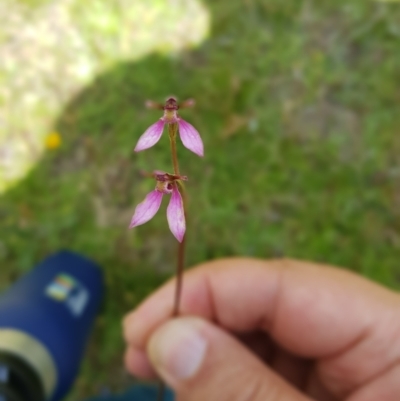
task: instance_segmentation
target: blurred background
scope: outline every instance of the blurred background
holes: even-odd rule
[[[131,382],[122,365],[123,344],[120,323],[122,316],[174,273],[176,242],[166,226],[165,205],[152,221],[131,231],[127,229],[135,207],[154,186],[154,181],[142,178],[140,171],[171,170],[167,134],[152,149],[135,155],[132,150],[143,131],[162,116],[159,111],[144,109],[146,99],[163,102],[168,95],[196,99],[196,108],[181,111],[181,116],[198,128],[205,144],[205,156],[202,160],[178,144],[182,174],[188,175],[189,212],[187,265],[222,256],[245,255],[264,258],[293,257],[328,263],[351,269],[395,289],[400,289],[400,1],[271,0],[1,0],[0,7],[0,287],[5,288],[50,253],[64,247],[85,254],[104,266],[108,293],[79,377],[70,399],[77,400],[106,391],[124,389]]]

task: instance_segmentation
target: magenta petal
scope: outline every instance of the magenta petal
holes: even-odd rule
[[[143,202],[137,205],[129,227],[130,228],[141,225],[147,222],[155,216],[160,207],[163,195],[160,191],[154,190],[147,195]]]
[[[198,132],[192,125],[185,121],[181,119],[178,120],[180,137],[184,146],[199,156],[203,157],[204,153],[204,148],[202,140]]]
[[[162,134],[164,126],[164,122],[162,118],[159,121],[149,127],[139,139],[137,144],[134,150],[137,152],[150,148],[158,142]]]
[[[183,203],[181,195],[178,189],[174,186],[170,201],[167,210],[167,217],[170,230],[179,242],[182,242],[185,232],[186,228],[184,212]]]

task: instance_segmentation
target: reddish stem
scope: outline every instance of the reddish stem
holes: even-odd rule
[[[174,174],[179,176],[180,175],[179,168],[176,145],[176,135],[178,127],[177,123],[171,123],[173,124],[168,124],[168,128],[170,141],[171,156],[173,164],[174,172]]]
[[[182,290],[184,265],[185,263],[185,251],[186,233],[181,241],[178,245],[177,265],[176,276],[176,282],[174,302],[172,313],[172,317],[177,317],[180,313],[180,302]],[[168,129],[170,141],[171,156],[174,170],[174,175],[180,176],[176,145],[176,138],[178,127],[177,123],[168,124]],[[182,181],[177,181],[178,188],[181,194],[183,201],[183,206],[185,219],[187,222],[186,215],[186,196],[184,187]],[[161,380],[158,389],[157,401],[163,401],[165,393],[165,385]]]
[[[182,289],[182,282],[184,266],[185,252],[185,244],[186,234],[178,245],[177,265],[176,276],[177,281],[176,286],[172,316],[176,318],[179,314],[180,306],[180,301]],[[170,139],[171,156],[174,170],[174,174],[178,176],[180,175],[178,159],[177,155],[176,142],[176,138],[178,127],[178,123],[168,124],[169,137]],[[177,183],[183,200],[183,206],[185,218],[186,221],[186,199],[184,187],[182,183],[178,181]]]
[[[176,285],[174,303],[172,314],[173,318],[179,316],[180,312],[180,302],[182,290],[183,282],[183,275],[185,263],[186,236],[186,235],[186,232],[182,240],[178,245],[177,265],[176,276]],[[182,197],[183,205],[183,210],[186,223],[187,221],[187,217],[186,206],[187,202],[185,189],[183,181],[177,181],[177,184]]]

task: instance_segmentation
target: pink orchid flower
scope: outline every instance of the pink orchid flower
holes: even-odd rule
[[[160,139],[164,129],[164,125],[167,124],[177,123],[180,137],[182,142],[185,147],[201,157],[204,155],[204,148],[202,140],[197,130],[190,124],[178,116],[178,112],[179,107],[175,98],[168,98],[164,106],[160,106],[164,111],[164,116],[158,121],[155,124],[151,125],[139,139],[137,144],[134,150],[137,152],[147,149],[155,145]],[[186,101],[187,105],[191,103],[190,101]]]
[[[178,176],[159,171],[155,171],[153,175],[157,182],[156,188],[147,195],[143,202],[137,205],[129,227],[132,228],[144,224],[153,218],[159,209],[161,204],[162,200],[164,194],[171,194],[171,198],[167,210],[167,218],[170,230],[175,237],[179,242],[182,242],[186,228],[185,218],[182,197],[177,187],[176,180],[187,180],[187,176]]]

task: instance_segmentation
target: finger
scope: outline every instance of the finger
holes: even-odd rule
[[[197,315],[210,320],[216,320],[220,324],[237,332],[248,332],[256,330],[265,314],[272,314],[274,297],[279,279],[279,271],[271,267],[266,272],[266,266],[272,267],[272,264],[267,264],[263,261],[248,259],[232,259],[207,263],[191,270],[185,274],[181,302],[181,314],[188,314]],[[175,288],[175,280],[171,280],[124,319],[124,333],[126,341],[143,348],[150,332],[158,325],[170,318]]]
[[[386,316],[398,306],[398,296],[391,292],[347,271],[301,262],[283,260],[270,262],[248,259],[229,259],[205,264],[188,272],[185,276],[181,304],[181,310],[184,315],[196,315],[217,323],[227,329],[235,332],[266,331],[285,349],[305,357],[321,357],[333,355],[349,346],[363,336],[384,315]],[[126,341],[131,344],[143,349],[151,332],[158,326],[170,318],[174,293],[174,280],[155,293],[136,310],[125,318],[124,329]]]
[[[400,363],[396,363],[389,369],[370,383],[361,389],[357,391],[348,398],[348,401],[373,401],[377,400],[394,401],[398,401],[400,392]]]
[[[298,356],[322,359],[316,369],[321,382],[333,393],[342,396],[380,372],[400,356],[400,345],[396,335],[399,329],[398,309],[399,301],[398,295],[347,271],[308,263],[284,260],[268,262],[249,259],[229,259],[205,264],[185,274],[181,306],[182,313],[196,315],[217,323],[228,330],[240,333],[264,329],[282,347]],[[125,319],[125,338],[129,344],[143,350],[151,333],[171,316],[174,282],[170,282],[146,301],[134,312]]]
[[[139,378],[144,379],[151,379],[156,377],[156,373],[153,368],[147,356],[146,352],[133,347],[128,347],[125,353],[125,366],[128,371],[133,375]]]
[[[133,346],[128,346],[128,347],[125,353],[125,368],[133,375],[142,379],[153,379],[158,376],[152,367],[148,358],[146,352]],[[247,333],[238,337],[238,340],[260,359],[266,363],[271,363],[273,355],[275,355],[274,346],[267,335],[262,332],[256,332],[252,333]],[[283,374],[285,378],[287,377]]]
[[[283,377],[284,379],[295,387],[303,389],[306,385],[311,364],[310,361],[298,358],[290,354],[271,343],[270,339],[264,332],[255,332],[243,334],[237,337],[239,341],[262,361],[270,365],[272,369]],[[133,347],[128,347],[125,356],[125,365],[128,371],[133,375],[142,379],[155,379],[157,375],[152,366],[145,352]]]
[[[285,400],[298,401],[311,401],[270,370],[237,340],[219,328],[202,319],[191,317],[185,317],[172,320],[164,324],[153,333],[148,343],[148,353],[155,368],[168,385],[175,390],[178,400],[195,401],[213,400],[228,401],[250,400],[255,401],[281,401]]]
[[[306,392],[313,400],[324,401],[338,401],[339,399],[343,400],[343,397],[334,396],[331,391],[328,391],[326,387],[321,381],[319,374],[313,369],[309,375],[308,381],[305,388]]]

